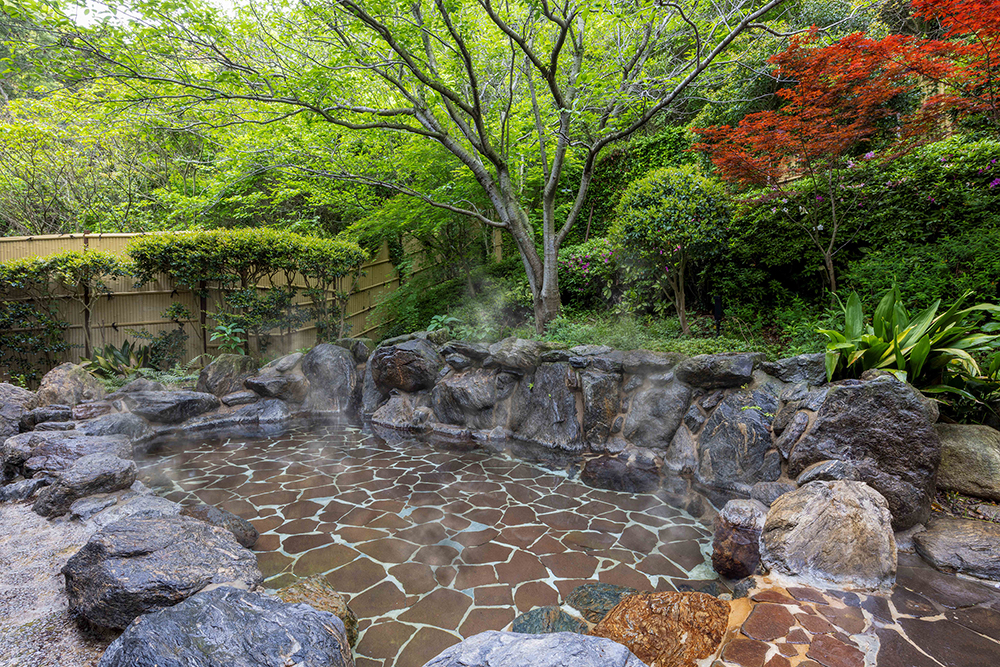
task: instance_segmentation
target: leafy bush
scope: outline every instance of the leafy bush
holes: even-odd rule
[[[617,265],[613,249],[609,240],[605,238],[595,238],[585,243],[560,249],[558,279],[564,305],[583,309],[596,308],[609,299],[615,281]]]
[[[0,263],[0,367],[12,375],[22,375],[29,383],[39,379],[39,370],[35,362],[40,360],[49,368],[70,347],[64,338],[64,331],[68,324],[60,319],[56,308],[49,264],[38,258],[27,258]]]

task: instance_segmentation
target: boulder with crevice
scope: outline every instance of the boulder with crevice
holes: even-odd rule
[[[674,381],[662,386],[653,386],[638,390],[630,399],[630,407],[622,428],[623,436],[636,445],[663,451],[669,447],[687,409],[690,401],[691,389],[682,383]]]
[[[49,422],[67,422],[74,419],[73,408],[67,405],[52,404],[32,409],[23,414],[20,421],[20,431],[23,432],[34,430],[37,425]]]
[[[24,413],[37,407],[38,401],[36,394],[26,389],[7,383],[0,383],[0,441],[20,432],[20,423]]]
[[[301,368],[301,361],[304,356],[300,353],[295,353],[275,360],[261,368],[256,374],[246,378],[243,384],[249,389],[266,398],[275,398],[291,403],[303,403],[309,394],[310,384]]]
[[[309,381],[309,392],[307,398],[307,407],[311,410],[345,413],[355,409],[359,388],[359,379],[354,355],[350,350],[337,345],[327,344],[319,344],[303,356],[301,363],[302,372]]]
[[[124,396],[123,401],[131,413],[139,416],[151,422],[166,424],[176,424],[220,407],[220,399],[209,393],[183,390],[181,391],[144,392],[134,392]]]
[[[82,366],[67,362],[53,368],[42,379],[37,393],[38,405],[43,406],[54,404],[65,405],[72,407],[81,402],[100,400],[104,398],[105,392],[103,385]]]
[[[250,356],[236,354],[219,354],[206,366],[200,371],[195,390],[199,392],[208,393],[220,397],[243,390],[245,379],[255,374],[257,370],[256,364]]]
[[[518,384],[511,399],[510,427],[516,438],[551,448],[569,451],[581,451],[584,447],[581,426],[577,418],[576,396],[568,384],[576,379],[575,371],[566,363],[544,364],[525,375]]]
[[[132,444],[128,437],[121,435],[93,436],[75,430],[64,432],[33,431],[8,438],[0,447],[0,468],[8,479],[19,475],[30,477],[41,474],[51,474],[68,469],[75,461],[88,454],[109,453],[124,459],[132,459]]]
[[[375,350],[368,362],[375,388],[383,395],[387,395],[394,389],[405,392],[412,392],[432,388],[441,370],[445,365],[444,359],[433,345],[427,340],[416,338],[393,345],[383,345]]]
[[[432,404],[437,420],[443,423],[479,429],[491,429],[499,425],[506,424],[508,416],[506,406],[502,402],[511,395],[518,380],[511,374],[494,369],[471,368],[464,371],[449,374],[435,385],[431,393]]]
[[[764,358],[760,353],[725,353],[699,355],[686,359],[676,367],[676,378],[689,386],[707,389],[718,389],[743,386],[753,380],[753,372]]]
[[[108,453],[99,453],[85,456],[76,461],[67,469],[57,474],[55,481],[40,493],[33,506],[33,511],[43,517],[52,518],[67,513],[74,502],[88,496],[101,493],[109,493],[130,487],[136,481],[137,469],[134,461],[123,459]]]
[[[744,389],[727,393],[714,409],[701,430],[698,439],[698,467],[695,474],[703,484],[721,489],[730,489],[746,494],[755,483],[776,481],[781,473],[781,459],[777,451],[773,450],[770,426],[777,407],[777,397],[768,385],[755,389]]]
[[[82,422],[77,425],[76,430],[80,433],[93,436],[124,435],[134,442],[146,440],[153,437],[154,433],[147,420],[135,414],[129,413],[113,413]]]
[[[771,362],[766,361],[761,363],[761,369],[769,375],[787,383],[805,383],[809,385],[820,385],[826,382],[825,352],[798,355]]]

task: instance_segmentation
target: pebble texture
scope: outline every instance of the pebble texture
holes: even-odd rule
[[[294,665],[298,667],[355,667],[343,624],[335,615],[301,604],[287,604],[273,598],[229,587],[220,587],[194,596],[175,606],[143,616],[110,645],[98,667],[134,667],[138,665],[164,667],[273,667],[281,665]]]
[[[572,633],[560,633],[541,635],[528,635],[506,632],[489,631],[474,636],[448,649],[426,664],[425,667],[538,667],[646,667],[643,662],[621,645],[609,640]]]

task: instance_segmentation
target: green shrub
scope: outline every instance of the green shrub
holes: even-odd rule
[[[558,278],[563,305],[580,309],[588,309],[598,307],[610,299],[615,281],[617,266],[613,249],[609,240],[605,238],[595,238],[585,243],[561,248],[559,252],[559,262]]]

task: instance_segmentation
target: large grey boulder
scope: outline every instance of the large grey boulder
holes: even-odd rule
[[[926,530],[916,534],[913,539],[917,553],[937,569],[946,572],[956,572],[994,581],[1000,581],[1000,524],[984,521],[946,517],[935,517],[928,524]]]
[[[914,388],[888,375],[866,380],[848,380],[829,385],[818,402],[818,409],[810,422],[810,411],[804,409],[792,419],[787,431],[791,432],[797,420],[803,419],[802,435],[793,441],[785,432],[777,443],[788,455],[788,474],[794,479],[812,464],[827,460],[842,460],[854,463],[862,480],[883,495],[890,505],[895,530],[903,530],[927,520],[935,490],[935,477],[940,459],[940,441],[932,425],[924,397]]]
[[[938,488],[957,492],[989,500],[1000,501],[1000,432],[988,426],[953,424],[935,424],[935,429],[941,441],[941,461],[938,469],[937,484]]]
[[[646,667],[645,663],[641,661],[624,646],[609,639],[568,632],[541,634],[523,634],[508,632],[488,631],[473,636],[447,649],[423,667]]]
[[[575,381],[575,373],[567,363],[556,363],[542,365],[522,378],[512,396],[510,428],[516,438],[541,445],[548,448],[579,452],[583,447],[581,427],[576,415],[576,396],[569,386],[570,382]]]
[[[517,379],[511,374],[495,369],[474,368],[450,374],[437,383],[432,391],[432,405],[437,420],[443,423],[479,429],[491,429],[507,422],[507,411],[497,404],[511,395],[517,383]]]
[[[604,371],[593,368],[588,368],[580,372],[580,383],[583,396],[583,430],[586,441],[593,447],[603,444],[608,438],[612,430],[620,405],[619,391],[622,380],[621,373]]]
[[[781,473],[781,459],[779,453],[773,449],[770,426],[777,408],[777,397],[768,384],[756,389],[745,389],[728,392],[711,414],[702,428],[698,440],[698,459],[697,478],[704,484],[721,489],[733,490],[746,494],[755,483],[776,481]]]
[[[725,353],[717,354],[700,355],[686,359],[676,368],[676,376],[682,382],[691,386],[706,389],[716,389],[742,386],[752,381],[754,370],[763,359],[763,355],[756,353]]]
[[[34,430],[37,425],[49,422],[66,422],[73,419],[73,409],[65,405],[54,405],[38,407],[24,413],[20,422],[20,428],[21,432]]]
[[[93,436],[116,435],[125,435],[134,442],[146,440],[156,435],[147,420],[136,414],[128,413],[114,413],[95,418],[78,424],[76,428],[77,432]]]
[[[163,384],[143,377],[139,377],[123,386],[117,393],[129,393],[143,391],[163,391],[167,389]]]
[[[255,555],[238,544],[230,532],[191,517],[175,516],[166,518],[127,518],[108,525],[91,537],[87,544],[68,560],[62,571],[66,579],[66,589],[71,609],[97,626],[123,629],[137,617],[178,603],[211,584],[235,583],[254,589],[264,578],[257,567]]]
[[[92,436],[75,431],[59,432],[33,431],[8,438],[0,447],[0,468],[9,479],[19,474],[28,477],[40,474],[49,474],[68,469],[76,460],[89,454],[102,453],[109,453],[124,459],[132,459],[132,445],[129,439],[124,435]]]
[[[5,502],[25,500],[31,497],[37,491],[50,483],[50,478],[44,477],[36,477],[0,485],[0,502]]]
[[[379,347],[371,356],[368,363],[374,384],[381,394],[386,395],[394,388],[409,393],[433,387],[440,371],[445,365],[444,359],[432,344],[426,340],[417,338],[396,344]]]
[[[786,383],[805,383],[809,385],[819,385],[826,382],[825,353],[818,353],[804,354],[782,359],[772,362],[762,362],[761,368],[764,372]]]
[[[57,474],[55,482],[40,493],[32,508],[40,516],[50,518],[67,513],[74,502],[84,497],[100,493],[109,493],[127,488],[135,482],[137,473],[135,462],[105,453],[98,453],[82,457],[66,470]]]
[[[835,481],[831,482],[813,482],[778,498],[768,512],[761,538],[762,549],[761,558],[765,567],[785,575],[797,576],[818,584],[870,590],[888,587],[894,583],[897,564],[897,549],[887,502],[880,494],[862,482]]]
[[[734,499],[726,504],[715,519],[712,558],[713,567],[720,575],[732,579],[741,579],[754,574],[760,561],[760,541],[769,509],[762,503],[756,500]]]
[[[181,430],[200,431],[283,423],[291,418],[292,412],[284,401],[274,398],[265,398],[253,403],[244,405],[230,412],[214,412],[192,418],[181,425]]]
[[[71,509],[71,515],[79,511],[82,519],[91,522],[98,530],[127,518],[144,519],[157,519],[178,516],[182,508],[177,502],[149,493],[140,493],[132,491],[122,492],[115,502],[95,513],[90,513],[86,519],[82,516],[84,508],[77,505],[84,503],[89,499],[78,500]]]
[[[302,372],[309,382],[309,391],[307,402],[309,409],[345,413],[355,408],[359,379],[356,364],[353,353],[341,346],[321,343],[305,354],[301,362]]]
[[[136,667],[140,665],[163,667],[272,667],[293,664],[297,667],[354,667],[354,662],[341,620],[331,613],[318,611],[305,604],[288,604],[260,594],[225,586],[200,593],[174,606],[143,616],[110,645],[99,662],[99,667]]]
[[[687,358],[683,354],[666,352],[657,352],[646,350],[632,350],[623,352],[622,359],[622,365],[624,373],[645,375],[653,373],[664,373],[672,370]]]
[[[244,380],[245,386],[263,397],[275,398],[292,403],[301,403],[306,400],[310,388],[309,383],[301,368],[302,353],[294,353],[271,362],[260,369],[258,373]]]
[[[200,372],[196,386],[196,391],[215,395],[220,397],[244,389],[243,383],[245,379],[256,373],[257,368],[252,358],[248,356],[235,354],[220,354]]]
[[[85,401],[96,401],[104,398],[105,392],[103,385],[82,366],[66,362],[52,369],[43,377],[37,394],[38,406],[56,404],[72,406]]]
[[[664,386],[651,386],[637,391],[630,399],[630,409],[624,421],[622,435],[636,445],[662,451],[668,448],[688,408],[691,392],[689,386],[673,380]]]
[[[229,530],[240,545],[246,548],[252,548],[259,538],[259,532],[249,521],[226,510],[205,504],[197,504],[192,506],[188,506],[181,509],[181,515],[195,518],[215,526]]]
[[[0,383],[0,441],[20,432],[20,422],[24,413],[37,407],[38,399],[34,392],[6,383]]]
[[[193,417],[218,408],[221,404],[217,397],[209,393],[188,391],[152,391],[150,392],[134,392],[124,396],[122,400],[132,413],[152,422],[168,424],[174,424],[183,422]]]
[[[529,371],[539,365],[542,354],[551,349],[552,345],[543,342],[513,337],[509,337],[489,346],[490,356],[494,362],[504,368],[520,371]]]

